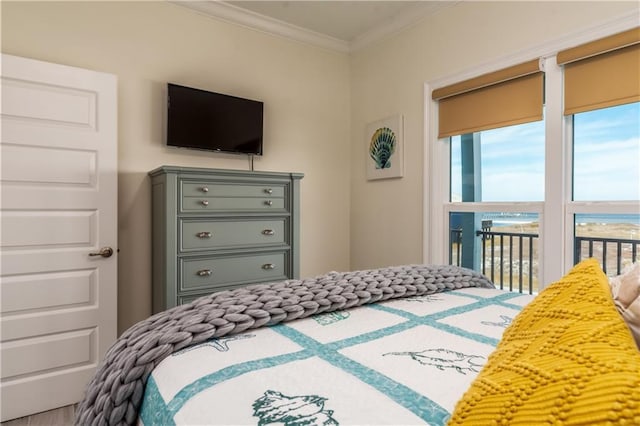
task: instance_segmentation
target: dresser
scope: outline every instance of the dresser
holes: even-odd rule
[[[152,188],[152,213],[153,313],[158,312],[214,292],[251,284],[299,278],[299,200],[301,173],[264,172],[163,166],[149,172]]]

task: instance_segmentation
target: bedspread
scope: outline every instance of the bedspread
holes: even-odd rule
[[[445,425],[455,405],[483,366],[507,327],[523,305],[534,297],[491,289],[467,288],[443,293],[402,298],[340,311],[325,313],[283,324],[210,340],[174,353],[157,366],[148,381],[140,414],[140,424],[146,426],[183,424],[258,425],[281,424],[292,425]]]
[[[277,283],[256,285],[213,294],[157,314],[136,324],[124,333],[108,351],[88,387],[85,397],[76,410],[76,425],[134,424],[137,419],[147,379],[155,367],[164,359],[173,353],[208,340],[239,333],[266,325],[272,325],[321,313],[335,312],[353,307],[396,298],[425,295],[458,288],[494,286],[484,276],[471,270],[453,266],[408,265],[381,269],[340,273],[334,272],[310,279],[281,281]]]

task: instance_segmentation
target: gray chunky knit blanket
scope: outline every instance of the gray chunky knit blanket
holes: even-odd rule
[[[451,266],[408,265],[398,267],[342,273],[332,272],[315,278],[256,285],[215,293],[159,313],[133,326],[124,333],[107,352],[88,386],[85,397],[77,408],[75,421],[77,425],[131,425],[136,423],[147,379],[152,370],[167,356],[187,346],[197,344],[209,339],[318,314],[396,298],[424,295],[464,287],[495,287],[486,277],[472,270]]]

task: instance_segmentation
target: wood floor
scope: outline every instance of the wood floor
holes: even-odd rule
[[[75,405],[71,405],[63,407],[57,409],[36,414],[0,423],[1,426],[68,426],[73,425]]]

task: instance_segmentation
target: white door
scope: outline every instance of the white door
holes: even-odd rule
[[[112,75],[2,54],[1,92],[0,253],[0,392],[2,421],[79,402],[99,360],[116,338],[117,266],[115,253],[108,258],[108,248],[117,248],[117,126],[116,78]]]

